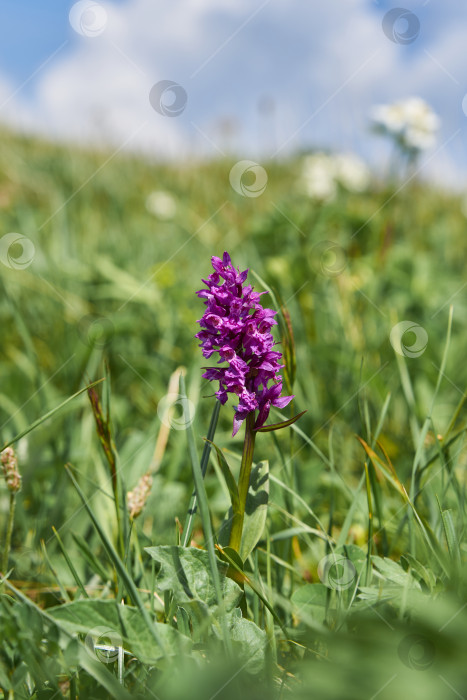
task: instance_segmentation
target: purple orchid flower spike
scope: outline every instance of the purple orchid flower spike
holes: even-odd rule
[[[219,389],[215,394],[222,404],[226,403],[229,393],[238,397],[233,424],[233,437],[237,432],[248,415],[258,410],[254,427],[259,430],[268,418],[271,406],[284,408],[295,396],[281,397],[282,381],[279,371],[284,365],[280,364],[282,353],[272,350],[275,344],[271,331],[272,326],[277,324],[274,318],[276,312],[261,305],[260,300],[262,293],[254,292],[251,285],[243,286],[248,274],[248,270],[241,272],[234,268],[229,254],[224,252],[222,259],[213,255],[211,260],[214,271],[204,282],[207,288],[197,292],[199,297],[205,299],[206,310],[202,318],[198,320],[202,330],[197,334],[204,357],[209,358],[216,352],[219,356],[218,365],[226,362],[226,366],[210,368],[202,375],[205,379],[219,381]]]

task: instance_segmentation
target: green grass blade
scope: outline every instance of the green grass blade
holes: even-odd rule
[[[84,596],[84,597],[89,598],[89,596],[76,570],[56,529],[52,525],[52,529],[57,540],[60,549],[63,555],[73,577],[79,589]]]
[[[3,445],[2,450],[3,450],[12,445],[19,440],[43,423],[64,407],[66,405],[81,394],[87,391],[91,388],[104,381],[104,379],[100,379],[83,388],[68,398],[60,404],[35,421],[25,430],[16,435],[15,437]]]
[[[111,694],[110,697],[120,700],[131,700],[132,696],[128,693],[111,673],[106,669],[104,665],[98,661],[91,658],[88,651],[81,642],[76,642],[78,654],[77,662],[87,673],[100,683]],[[33,609],[42,617],[50,623],[61,630],[63,634],[72,639],[74,636],[63,627],[58,621],[37,605],[7,580],[4,581],[6,585],[18,599],[28,606]]]
[[[58,576],[57,572],[49,558],[46,548],[44,540],[41,540],[41,547],[44,558],[46,563],[56,582],[64,600],[67,602],[71,602],[71,598],[65,588],[62,584]]]
[[[354,513],[358,505],[361,489],[365,480],[365,474],[363,473],[353,495],[351,503],[347,511],[337,542],[337,547],[344,545],[347,539],[348,533],[353,521]],[[389,392],[386,397],[380,415],[371,443],[371,447],[374,449],[384,423],[391,398],[391,393]]]
[[[233,513],[237,513],[239,510],[239,497],[237,484],[225,456],[215,443],[211,443],[215,450],[217,455],[218,463],[226,484],[230,496]]]
[[[165,656],[167,656],[167,651],[164,643],[159,634],[144,605],[137,589],[132,579],[129,575],[122,561],[115,550],[91,509],[85,496],[73,475],[69,466],[65,466],[67,472],[89,516],[92,521],[105,549],[119,576],[122,580],[135,606],[139,608],[143,618],[155,641],[162,650]]]
[[[444,376],[450,344],[452,326],[453,312],[453,308],[451,305],[449,313],[447,335],[441,365],[438,372],[437,380],[432,399],[430,408],[423,425],[416,451],[412,467],[412,476],[410,496],[413,501],[415,500],[415,494],[418,486],[417,473],[418,468],[425,450],[425,439],[432,421],[432,416],[436,400],[442,380]]]
[[[211,449],[211,444],[214,438],[218,420],[221,405],[219,401],[216,400],[212,414],[207,436],[207,441],[204,446],[200,466],[203,478],[206,474],[209,457]],[[183,546],[188,546],[191,539],[193,528],[194,518],[197,508],[197,495],[195,490],[192,494],[183,530],[182,542]]]
[[[112,576],[110,570],[106,570],[103,564],[94,553],[82,536],[76,533],[72,533],[73,539],[77,545],[82,555],[87,562],[91,570],[99,576],[104,582],[108,582]]]
[[[293,496],[305,509],[309,514],[318,524],[323,531],[323,536],[326,537],[326,529],[323,524],[319,518],[304,499],[295,491],[275,476],[271,474],[269,476],[270,481],[278,485],[285,491]]]
[[[188,450],[191,462],[196,494],[199,504],[200,513],[205,537],[205,545],[208,552],[210,567],[215,589],[220,612],[225,645],[228,653],[232,654],[230,639],[223,610],[220,577],[217,562],[217,558],[214,547],[213,536],[210,514],[207,496],[204,483],[203,475],[196,448],[192,424],[187,425],[187,432]],[[186,398],[186,390],[184,376],[180,375],[180,388],[182,397]]]
[[[451,509],[443,510],[439,499],[437,499],[439,508],[441,514],[444,531],[449,553],[455,567],[456,571],[459,571],[461,566],[461,561],[459,544],[453,519]]]

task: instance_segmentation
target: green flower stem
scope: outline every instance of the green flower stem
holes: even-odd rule
[[[14,519],[16,499],[16,492],[12,491],[10,493],[10,497],[9,514],[5,542],[4,550],[2,560],[2,565],[1,569],[4,576],[7,571],[11,540]]]
[[[254,432],[255,412],[251,411],[247,416],[246,420],[245,437],[239,479],[238,485],[239,503],[238,511],[233,513],[232,526],[230,535],[229,546],[239,553],[241,543],[246,502],[249,488],[251,470],[253,461],[254,448],[256,433]]]
[[[204,446],[201,461],[201,469],[203,477],[205,476],[207,469],[209,457],[211,449],[211,444],[214,439],[216,429],[221,405],[217,399],[215,402],[213,411],[207,436],[207,440]],[[183,530],[182,543],[183,546],[189,546],[191,539],[193,528],[194,519],[197,509],[198,497],[195,489],[192,494],[188,511]]]

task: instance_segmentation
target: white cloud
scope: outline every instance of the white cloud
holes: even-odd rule
[[[219,121],[228,117],[237,125],[236,143],[243,157],[254,158],[260,156],[260,147],[283,153],[304,145],[335,146],[343,150],[356,149],[375,163],[385,150],[375,137],[368,135],[368,114],[372,105],[418,94],[428,101],[442,117],[441,142],[466,125],[461,106],[464,88],[458,84],[463,75],[462,28],[455,15],[449,14],[455,0],[446,0],[442,27],[437,27],[429,14],[420,13],[422,29],[427,26],[427,34],[408,47],[391,43],[381,31],[382,12],[372,2],[361,0],[329,0],[325,3],[305,3],[301,0],[256,0],[254,5],[248,0],[171,0],[163,3],[150,0],[129,0],[121,5],[104,4],[109,18],[104,32],[93,38],[80,37],[70,29],[71,47],[67,48],[36,77],[34,97],[29,101],[29,113],[17,95],[13,102],[24,123],[57,136],[105,141],[118,145],[133,137],[128,145],[172,156],[196,151],[216,155],[210,141],[225,149]],[[162,79],[174,80],[184,87],[189,98],[183,115],[173,119],[156,113],[150,105],[148,95],[153,84]],[[439,172],[438,160],[454,181],[462,170],[467,178],[465,155],[457,138],[426,167],[432,173]],[[258,102],[267,95],[276,107],[267,114],[258,112]]]

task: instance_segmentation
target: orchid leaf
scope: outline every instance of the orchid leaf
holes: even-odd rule
[[[263,535],[266,522],[268,501],[269,499],[269,464],[267,459],[258,463],[252,470],[250,478],[250,484],[246,504],[241,544],[239,553],[244,562],[253,550]]]
[[[256,432],[269,432],[279,430],[289,426],[296,422],[299,418],[307,412],[307,410],[305,410],[290,419],[283,421],[279,423],[268,425],[253,429]]]
[[[231,501],[233,512],[238,512],[239,508],[239,497],[237,485],[225,456],[219,448],[210,440],[206,439],[206,442],[211,444],[215,449],[217,455],[218,463],[226,483],[229,493]]]

